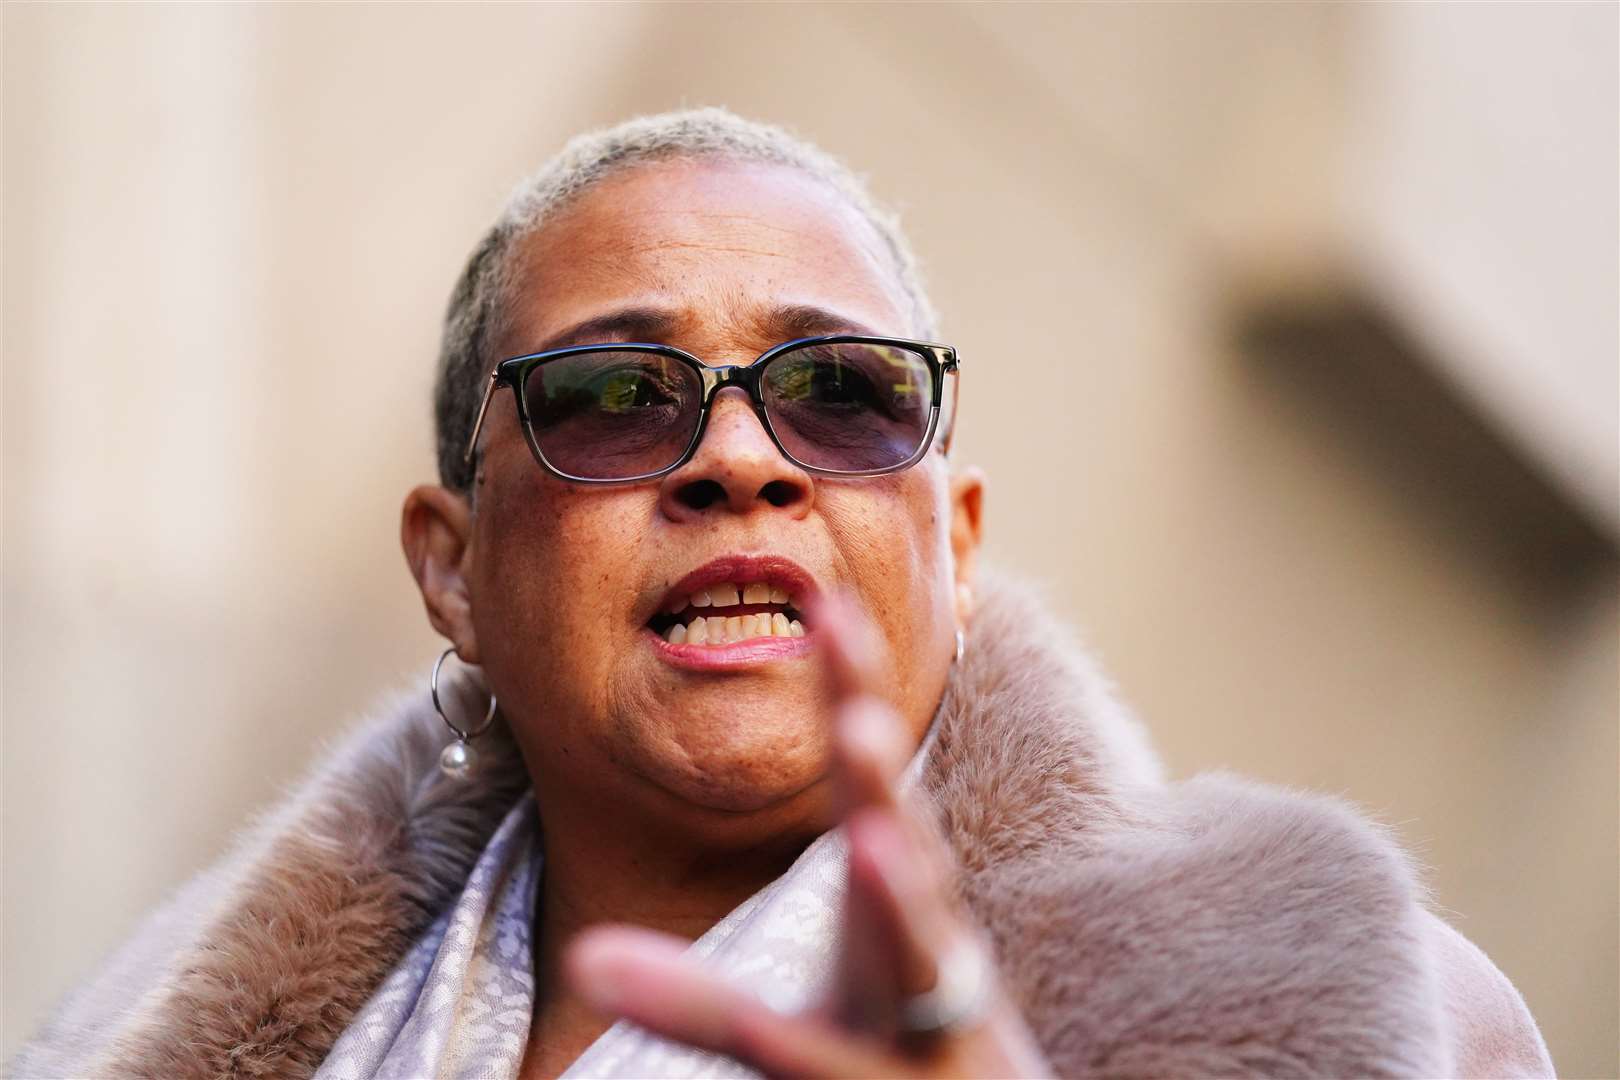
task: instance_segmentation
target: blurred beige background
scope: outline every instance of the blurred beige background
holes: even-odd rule
[[[462,259],[511,186],[577,130],[677,104],[717,103],[795,128],[851,161],[905,216],[966,369],[960,454],[988,467],[990,547],[998,558],[1048,582],[1056,603],[1085,629],[1178,775],[1216,766],[1344,794],[1394,826],[1426,865],[1439,904],[1522,988],[1565,1076],[1615,1076],[1617,1064],[1617,530],[1617,9],[1614,5],[673,6],[11,6],[3,8],[4,503],[3,1053],[167,891],[208,861],[382,689],[421,681],[437,648],[396,547],[397,509],[408,486],[431,475],[429,388],[440,313]],[[1255,313],[1375,312],[1405,340],[1382,401],[1445,403],[1476,419],[1510,464],[1462,455],[1438,482],[1421,428],[1445,409],[1368,407],[1355,318],[1307,325],[1302,355],[1329,357],[1333,390],[1301,389],[1245,330]]]

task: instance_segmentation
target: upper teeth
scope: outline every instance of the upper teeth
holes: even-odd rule
[[[681,612],[688,607],[722,607],[733,606],[739,603],[752,604],[764,603],[787,604],[791,601],[787,589],[762,583],[749,583],[739,587],[736,583],[724,582],[695,591],[687,597],[677,598],[667,610],[672,614]]]
[[[677,623],[665,631],[665,639],[674,644],[723,644],[759,637],[803,637],[805,630],[800,620],[788,618],[783,611],[726,616],[693,616],[684,624]],[[682,612],[687,608],[730,607],[740,604],[765,604],[790,605],[790,595],[786,589],[759,582],[739,584],[725,582],[695,591],[688,597],[676,599],[668,610],[672,614]]]

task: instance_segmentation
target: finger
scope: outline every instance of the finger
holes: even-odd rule
[[[581,932],[564,954],[564,970],[571,984],[591,1005],[608,1014],[624,1016],[696,1045],[714,1047],[725,1041],[729,1014],[738,1003],[731,988],[695,977],[684,955],[688,943],[671,936],[629,927],[599,927]]]
[[[844,817],[863,807],[897,808],[899,800],[899,783],[913,750],[907,743],[903,726],[897,714],[885,703],[869,695],[862,695],[847,700],[836,707],[833,718],[833,744],[834,764]]]
[[[583,932],[565,953],[565,970],[572,985],[590,1005],[607,1014],[628,1019],[664,1037],[702,1049],[731,1056],[769,1075],[814,1077],[899,1075],[905,1066],[880,1049],[809,1014],[786,1015],[771,1009],[752,994],[728,983],[685,956],[686,944],[677,938],[629,927],[601,927]]]
[[[866,804],[892,805],[896,796],[896,786],[911,754],[903,722],[875,692],[882,653],[881,638],[852,599],[839,593],[817,597],[808,616],[817,628],[818,651],[830,700],[835,773],[844,815]]]
[[[880,811],[866,811],[851,821],[851,895],[860,895],[871,912],[868,928],[887,927],[900,994],[893,1001],[896,1022],[904,999],[935,989],[944,974],[942,966],[956,950],[975,950],[984,961],[974,1014],[945,1030],[926,1034],[889,1030],[905,1059],[918,1074],[976,1076],[1050,1076],[1039,1046],[1016,1009],[1003,997],[988,959],[988,946],[969,922],[957,916],[943,891],[930,881],[927,862],[899,821]]]
[[[816,642],[831,695],[835,705],[861,694],[875,692],[888,655],[881,637],[852,599],[840,593],[825,593],[811,600],[806,615],[816,630]]]
[[[833,1078],[870,1077],[903,1078],[913,1074],[906,1061],[875,1043],[838,1028],[820,1018],[807,1015],[785,1016],[760,1006],[738,1015],[736,1057],[771,1077],[800,1077]]]
[[[844,921],[835,993],[830,1003],[835,1019],[850,1029],[880,1038],[892,1037],[897,1025],[899,1006],[902,997],[900,939],[877,891],[872,887],[870,869],[855,864],[852,849],[848,883],[844,903]]]
[[[950,928],[943,899],[949,880],[949,857],[930,822],[901,799],[898,785],[912,751],[898,715],[868,690],[870,674],[862,661],[865,651],[855,646],[870,630],[857,608],[841,598],[832,598],[818,617],[829,684],[838,696],[834,703],[834,753],[844,815],[854,821],[870,810],[874,821],[899,825],[874,825],[870,846],[859,844],[846,903],[845,938],[841,956],[837,1010],[843,1022],[859,1030],[892,1035],[901,1000],[931,987],[937,978],[934,957],[923,943]],[[934,899],[912,901],[918,914],[908,918],[898,899],[902,896]],[[890,857],[896,861],[886,872],[905,887],[886,881],[882,862]]]
[[[891,812],[900,822],[925,866],[927,878],[933,887],[947,891],[954,880],[953,859],[931,816],[918,804],[915,790],[909,797],[900,791],[900,781],[914,750],[908,745],[901,720],[893,710],[873,697],[864,696],[846,703],[835,716],[834,746],[835,766],[843,799],[842,811],[846,819],[867,808]]]
[[[849,845],[849,882],[846,897],[845,941],[840,960],[835,1011],[842,1023],[878,1038],[892,1038],[899,1030],[905,1001],[938,985],[941,958],[957,948],[977,948],[977,936],[966,921],[956,915],[946,879],[895,810],[867,806],[850,818],[845,829]]]
[[[851,888],[881,944],[877,946],[891,965],[894,1003],[934,988],[938,980],[940,958],[948,951],[962,947],[979,947],[970,928],[953,911],[943,884],[931,862],[919,848],[911,831],[892,813],[870,809],[853,816],[848,825]]]
[[[874,658],[883,655],[880,636],[852,600],[841,594],[827,594],[813,601],[814,620],[818,628],[818,649],[832,701],[834,768],[843,798],[842,813],[847,816],[864,805],[898,809],[912,826],[922,823],[922,816],[902,805],[899,784],[917,747],[903,720],[878,692]],[[932,836],[931,828],[918,831]]]

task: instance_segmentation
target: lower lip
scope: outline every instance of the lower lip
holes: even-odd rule
[[[807,655],[812,648],[810,635],[796,638],[760,637],[718,646],[671,643],[647,628],[644,632],[661,658],[673,666],[694,671],[733,670],[761,665],[769,662]]]

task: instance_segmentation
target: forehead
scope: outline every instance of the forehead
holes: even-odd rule
[[[668,312],[673,333],[661,335],[694,347],[734,345],[761,349],[790,336],[781,313],[816,309],[841,316],[851,327],[873,333],[905,336],[913,333],[909,311],[886,250],[874,227],[827,185],[795,169],[771,164],[701,160],[663,162],[635,167],[597,182],[520,242],[503,343],[507,352],[529,351],[577,342],[558,339],[571,327],[628,308]],[[836,328],[823,325],[807,329],[812,334]]]

